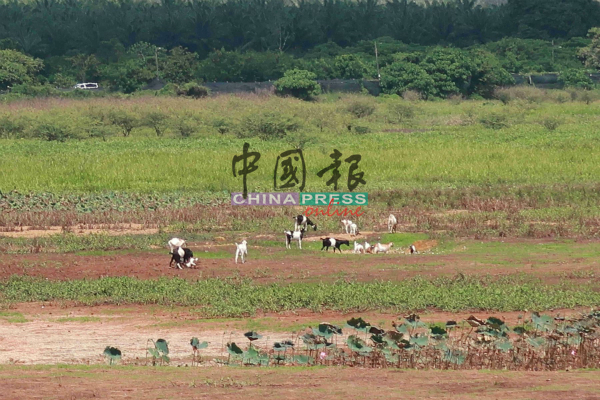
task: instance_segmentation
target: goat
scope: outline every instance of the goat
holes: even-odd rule
[[[388,218],[388,231],[389,233],[393,233],[396,232],[397,221],[396,217],[392,214],[390,214]]]
[[[248,241],[244,240],[239,244],[235,243],[236,247],[235,262],[237,265],[238,261],[238,256],[242,256],[241,257],[242,264],[245,263],[245,256],[247,256],[247,242]]]
[[[179,247],[183,247],[185,243],[185,240],[177,238],[173,238],[168,241],[168,245],[170,249],[170,253],[168,254],[172,254],[174,249]]]
[[[350,247],[350,244],[348,240],[344,240],[332,238],[321,238],[323,245],[321,251],[325,248],[327,252],[330,246],[334,248],[334,254],[336,249],[341,253],[340,245],[344,244]]]
[[[174,260],[178,269],[182,269],[181,264],[183,264],[190,269],[192,266],[196,266],[196,261],[199,259],[193,257],[193,252],[189,248],[177,247],[177,249],[172,253],[172,257],[169,266],[170,268]]]
[[[365,241],[364,247],[365,253],[367,253],[372,254],[373,248],[374,247],[369,244],[369,243]]]
[[[350,226],[350,235],[356,236],[359,232],[356,224],[354,223],[353,222]]]
[[[297,240],[299,248],[301,249],[301,243],[304,235],[305,229],[301,227],[301,230],[292,232],[290,231],[284,231],[284,232],[286,236],[286,249],[291,249],[291,241],[293,240]]]
[[[410,251],[410,254],[418,253],[418,251],[417,251],[415,246],[414,245],[410,245],[409,247]]]
[[[385,244],[377,243],[375,246],[374,253],[376,254],[380,252],[383,253],[387,253],[393,245],[393,243],[391,242],[387,244]]]
[[[299,231],[302,226],[306,230],[308,229],[307,225],[309,225],[313,227],[316,232],[318,226],[305,216],[303,215],[298,215],[297,217],[293,217],[295,224],[294,231]]]
[[[345,220],[341,220],[342,223],[345,229],[345,233],[348,234],[349,232],[349,228],[352,223],[352,221],[344,219]]]
[[[355,254],[359,254],[363,253],[363,255],[365,251],[364,246],[355,241],[354,244],[354,252]]]

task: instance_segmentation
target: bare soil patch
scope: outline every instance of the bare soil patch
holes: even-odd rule
[[[274,398],[297,399],[317,398],[325,400],[350,399],[447,399],[462,400],[473,399],[494,400],[508,398],[516,400],[561,400],[567,398],[582,400],[596,400],[600,396],[597,373],[593,371],[549,372],[534,372],[516,373],[497,371],[441,371],[373,370],[346,368],[199,368],[139,367],[133,368],[100,366],[91,368],[73,367],[28,368],[9,366],[2,366],[0,372],[3,377],[3,394],[12,399],[83,399],[87,398],[104,399],[257,399]]]
[[[27,303],[18,305],[9,312],[20,313],[27,322],[13,323],[0,316],[0,364],[10,363],[19,365],[40,364],[95,364],[103,362],[102,352],[106,346],[115,346],[123,351],[123,362],[129,364],[144,364],[147,340],[163,338],[168,341],[172,365],[185,365],[191,362],[190,338],[195,337],[209,342],[209,347],[201,352],[208,360],[217,357],[227,357],[226,345],[230,340],[246,347],[248,340],[242,335],[249,330],[257,330],[264,337],[252,343],[258,347],[268,348],[276,341],[297,339],[295,333],[308,326],[315,326],[322,322],[329,322],[343,326],[349,318],[360,316],[371,323],[392,330],[392,321],[398,321],[399,315],[374,312],[358,313],[339,313],[333,312],[315,313],[304,310],[280,314],[260,314],[251,318],[208,319],[202,318],[192,310],[183,307],[131,306],[105,306],[87,307],[48,303]],[[483,319],[493,315],[505,320],[509,325],[514,325],[523,314],[518,312],[504,312],[500,313],[472,312],[449,313],[433,311],[421,314],[421,321],[428,322],[462,321],[472,315]],[[566,316],[574,314],[584,309],[573,310],[560,309],[547,314]],[[347,330],[339,340],[346,340]]]

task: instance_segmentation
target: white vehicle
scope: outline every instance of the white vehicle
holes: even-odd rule
[[[74,86],[75,89],[98,89],[99,87],[97,83],[79,83]]]

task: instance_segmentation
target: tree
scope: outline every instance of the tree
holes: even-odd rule
[[[163,77],[169,82],[177,84],[183,84],[192,81],[197,67],[197,59],[198,57],[196,53],[192,53],[180,46],[170,51],[163,68]]]
[[[397,61],[381,69],[381,77],[380,84],[384,93],[401,95],[403,93],[410,90],[417,91],[427,98],[432,96],[435,92],[435,82],[431,76],[420,66],[407,62],[401,61]]]
[[[462,93],[465,94],[468,92],[470,80],[473,70],[471,61],[464,51],[457,49],[451,49],[437,48],[427,53],[420,65],[429,75],[434,80],[434,89],[433,93],[435,96],[446,97],[452,94]]]
[[[368,74],[368,69],[367,67],[360,58],[353,54],[346,54],[335,57],[334,62],[334,66],[336,78],[347,79],[359,79],[363,77]]]
[[[566,87],[572,87],[590,90],[594,88],[594,83],[586,72],[582,70],[570,69],[560,72],[558,80]]]
[[[276,89],[279,94],[288,95],[306,100],[307,100],[321,93],[321,89],[319,84],[316,80],[316,75],[313,73],[305,70],[293,69],[285,72],[284,76],[274,83]]]
[[[96,77],[98,74],[98,67],[100,63],[94,55],[88,55],[80,54],[73,57],[68,58],[77,74],[77,78],[79,79],[79,82],[86,82],[88,77]]]
[[[6,49],[8,50],[0,50],[0,89],[6,89],[10,86],[18,84],[30,84],[36,79],[36,75],[43,67],[43,63],[41,60],[30,57],[15,50]]]
[[[591,39],[591,43],[587,46],[580,49],[579,54],[580,59],[583,61],[586,67],[591,68],[600,69],[600,27],[596,27],[589,30],[588,35]]]
[[[502,86],[507,86],[515,83],[514,78],[509,74],[507,70],[502,67],[499,60],[492,54],[482,49],[478,49],[473,51],[471,55],[473,70],[469,85],[468,94],[475,93],[485,98],[491,98],[495,88]]]

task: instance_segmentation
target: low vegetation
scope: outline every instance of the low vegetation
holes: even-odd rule
[[[253,315],[257,312],[277,312],[307,309],[314,311],[331,310],[345,312],[357,312],[369,310],[408,311],[435,308],[447,311],[472,310],[493,310],[500,311],[523,310],[545,310],[555,308],[571,308],[579,306],[596,306],[600,300],[600,295],[593,285],[546,285],[532,278],[512,276],[502,278],[457,276],[453,278],[446,277],[429,280],[420,277],[396,282],[368,282],[302,283],[259,285],[248,279],[206,279],[193,282],[179,278],[161,278],[157,280],[143,280],[127,277],[113,277],[90,280],[53,281],[15,276],[0,284],[0,299],[5,302],[70,301],[87,305],[110,304],[144,304],[195,306],[201,315],[231,317]]]

